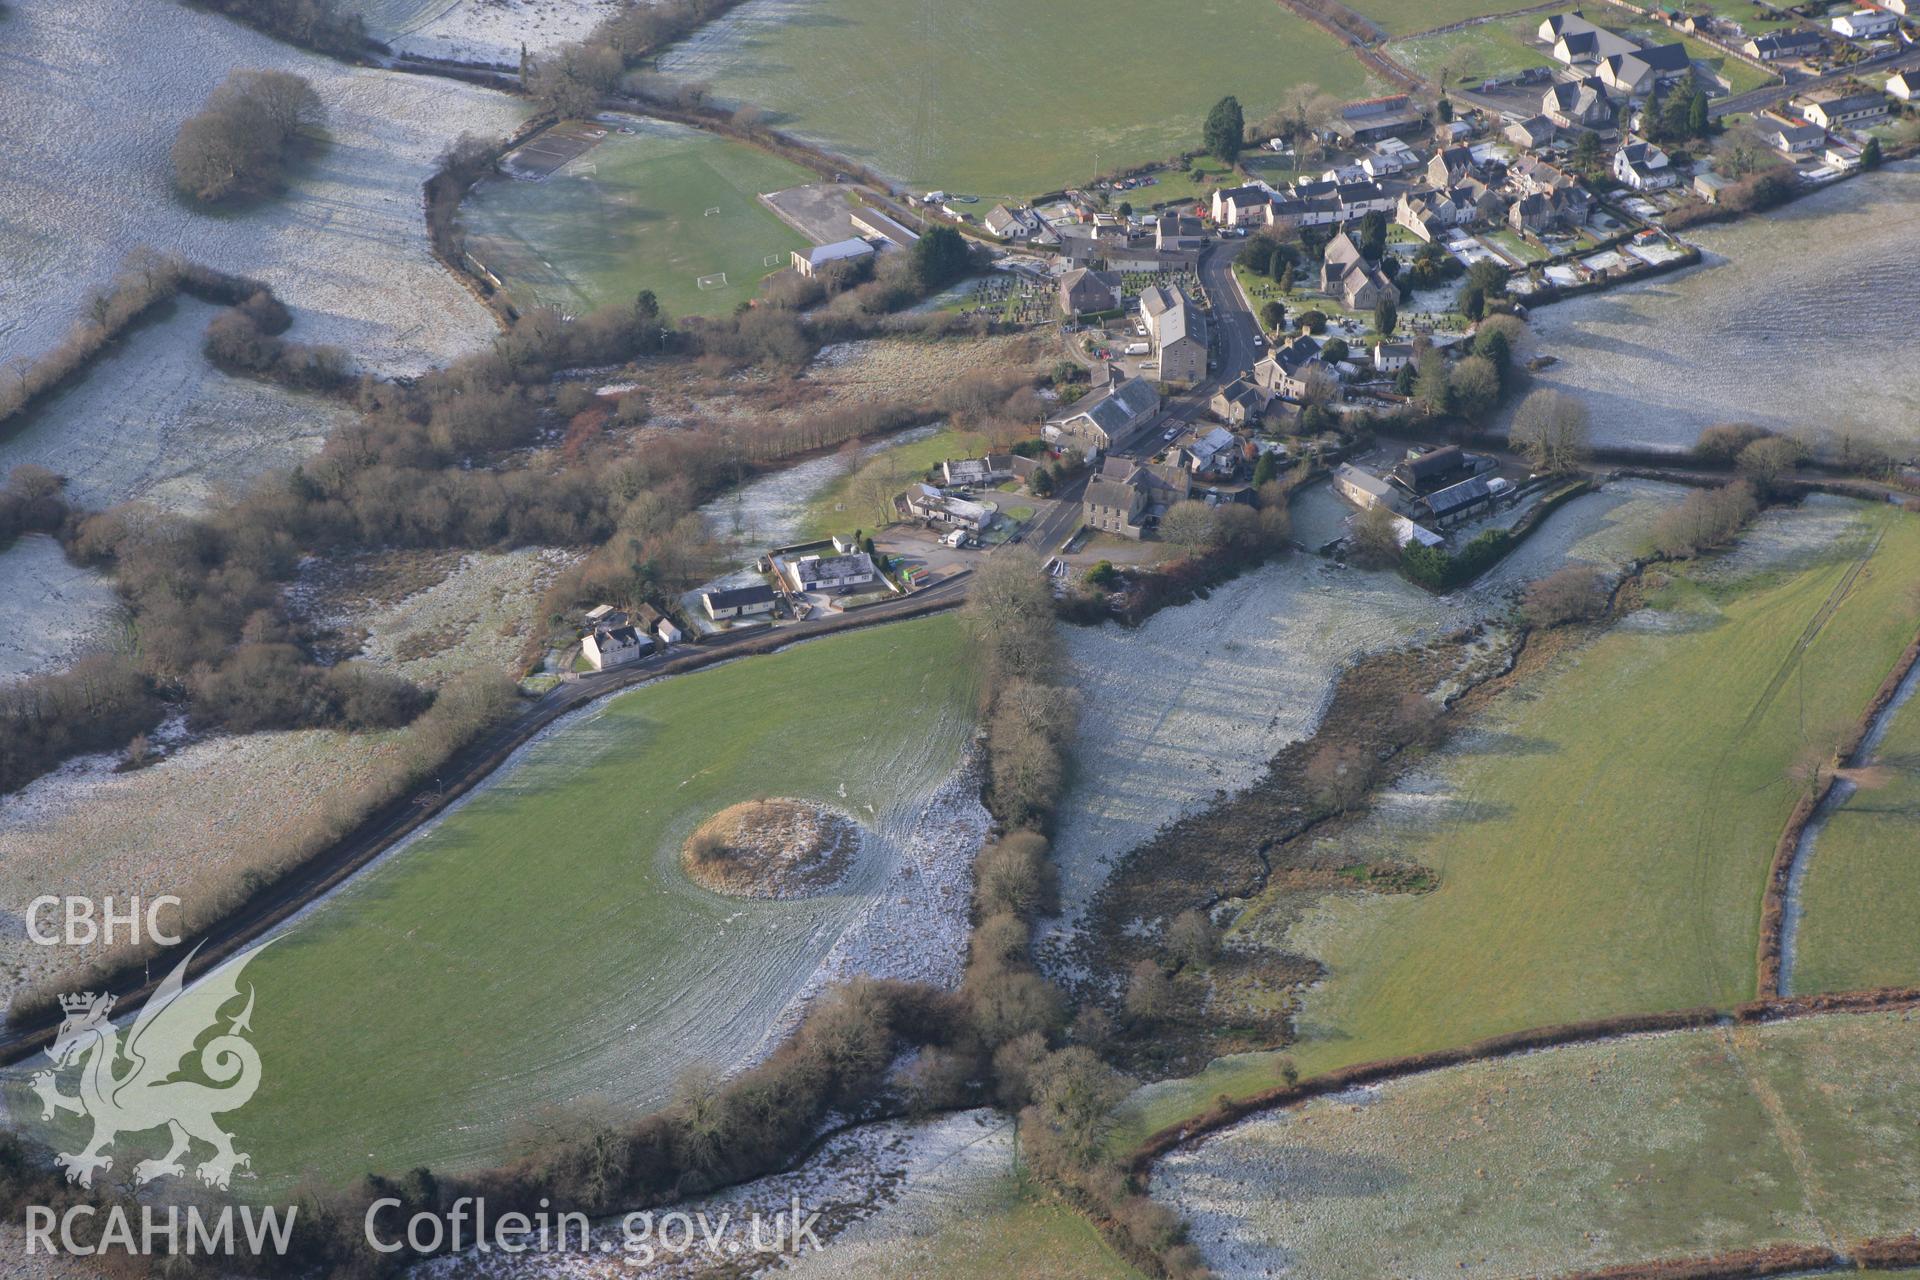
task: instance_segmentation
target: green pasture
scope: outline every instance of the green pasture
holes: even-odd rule
[[[1754,1028],[1723,1028],[1578,1046],[1444,1070],[1384,1086],[1362,1104],[1331,1098],[1251,1121],[1159,1166],[1154,1192],[1178,1211],[1201,1214],[1197,1235],[1205,1245],[1225,1227],[1239,1263],[1285,1257],[1290,1271],[1335,1280],[1384,1275],[1541,1275],[1783,1243],[1847,1245],[1859,1239],[1907,1232],[1920,1179],[1920,1031],[1903,1013],[1832,1016]]]
[[[701,1060],[723,1069],[752,1054],[833,940],[875,892],[924,797],[954,768],[970,730],[971,671],[959,621],[949,616],[860,631],[670,679],[613,698],[535,743],[488,789],[316,908],[250,964],[245,977],[257,989],[253,1040],[265,1066],[258,1096],[225,1121],[253,1159],[254,1193],[275,1194],[303,1176],[336,1184],[370,1170],[475,1168],[495,1161],[551,1107],[656,1107],[685,1067]],[[695,886],[680,870],[679,848],[694,825],[722,807],[765,795],[818,799],[856,815],[878,836],[839,890],[797,902],[722,897]]]
[[[1484,22],[1449,32],[1394,41],[1386,51],[1396,60],[1423,75],[1436,79],[1445,74],[1448,88],[1479,84],[1486,80],[1515,74],[1534,67],[1557,65],[1546,48],[1532,38],[1547,14],[1543,12]]]
[[[652,289],[671,315],[719,315],[757,296],[762,278],[787,266],[789,252],[811,243],[760,202],[758,196],[814,180],[815,174],[751,146],[681,126],[635,118],[626,121],[632,134],[610,130],[603,140],[541,182],[501,175],[479,184],[460,209],[470,253],[504,280],[507,293],[519,306],[546,305],[577,313],[605,304],[629,302],[642,289]],[[701,288],[698,280],[723,273],[725,286]]]
[[[1814,846],[1804,879],[1793,991],[1804,992],[1920,984],[1920,751],[1920,697],[1910,697],[1893,716],[1885,736],[1845,803],[1834,811]]]
[[[1347,6],[1381,27],[1391,36],[1409,35],[1472,19],[1507,13],[1526,7],[1524,0],[1391,0],[1352,0]]]
[[[1246,942],[1314,956],[1327,967],[1327,979],[1303,995],[1291,1054],[1303,1075],[1375,1058],[1459,1045],[1504,1031],[1613,1014],[1734,1003],[1753,996],[1761,896],[1772,850],[1798,795],[1789,766],[1857,718],[1915,630],[1908,585],[1920,574],[1920,523],[1890,510],[1861,506],[1856,536],[1830,547],[1821,561],[1736,580],[1682,567],[1641,616],[1595,639],[1484,712],[1477,726],[1433,761],[1429,803],[1371,817],[1336,837],[1340,859],[1416,861],[1438,871],[1439,887],[1423,895],[1342,895],[1306,902],[1279,891],[1250,905],[1233,929]],[[1220,1093],[1249,1093],[1275,1083],[1273,1060],[1252,1054],[1217,1064],[1208,1074],[1142,1091],[1128,1119],[1127,1135],[1140,1135],[1204,1106]]]
[[[748,103],[770,111],[772,123],[911,186],[988,196],[1030,196],[1198,147],[1205,114],[1220,96],[1235,94],[1252,123],[1310,87],[1345,100],[1366,95],[1370,79],[1336,38],[1270,0],[1196,0],[1175,10],[1144,0],[1060,0],[1039,6],[1015,0],[975,0],[965,5],[891,0],[819,0],[806,6],[751,5],[662,55],[660,69],[677,80],[707,82],[719,101]]]

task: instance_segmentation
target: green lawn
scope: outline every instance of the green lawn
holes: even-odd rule
[[[1796,21],[1791,15],[1780,16],[1777,11],[1754,0],[1700,0],[1695,8],[1705,9],[1740,23],[1748,37],[1794,25]]]
[[[902,1237],[884,1256],[828,1254],[836,1280],[900,1280],[1004,1280],[1008,1277],[1046,1277],[1050,1280],[1144,1280],[1140,1273],[1114,1252],[1088,1220],[1022,1176],[1010,1175],[993,1184],[984,1195],[970,1192],[949,1221],[931,1232]]]
[[[1898,710],[1857,789],[1823,829],[1807,867],[1793,989],[1797,992],[1920,984],[1920,900],[1920,728],[1920,697],[1912,697]]]
[[[1265,1260],[1326,1280],[1393,1275],[1537,1276],[1780,1243],[1839,1244],[1909,1231],[1920,1180],[1920,1060],[1914,1023],[1899,1013],[1809,1019],[1757,1028],[1723,1028],[1562,1049],[1440,1071],[1384,1086],[1362,1104],[1330,1098],[1252,1121],[1158,1166],[1154,1193],[1178,1211],[1201,1214],[1196,1232],[1205,1252],[1223,1230],[1243,1273],[1258,1275]]]
[[[802,525],[802,538],[811,539],[851,533],[856,527],[870,530],[883,522],[882,513],[860,500],[878,485],[867,483],[884,477],[894,493],[921,477],[926,470],[948,459],[983,456],[988,444],[983,436],[948,429],[922,440],[909,442],[884,450],[862,463],[858,470],[834,480],[809,501]]]
[[[653,289],[671,315],[719,315],[756,296],[764,276],[787,265],[789,251],[810,243],[759,201],[758,196],[815,179],[808,171],[747,145],[673,124],[631,119],[632,135],[615,132],[542,182],[503,176],[479,184],[460,210],[471,253],[505,280],[508,294],[518,305],[550,305],[574,313],[612,302],[628,302],[642,289]],[[724,286],[701,288],[699,279],[724,273]]]
[[[1834,547],[1823,562],[1731,584],[1707,572],[1679,575],[1640,623],[1615,628],[1488,709],[1474,731],[1436,761],[1431,803],[1378,814],[1338,837],[1340,860],[1415,860],[1439,872],[1439,886],[1427,895],[1342,895],[1305,903],[1279,890],[1247,908],[1233,930],[1245,942],[1318,958],[1328,977],[1302,997],[1292,1055],[1303,1072],[1468,1042],[1498,1032],[1610,1014],[1737,1002],[1753,996],[1760,902],[1769,858],[1796,796],[1785,775],[1809,742],[1829,741],[1859,714],[1914,631],[1905,587],[1920,573],[1920,522],[1883,508],[1861,508],[1861,526],[1884,529],[1885,539],[1829,615],[1829,601],[1867,545],[1863,537]],[[1273,1083],[1272,1061],[1256,1055],[1221,1063],[1213,1074],[1143,1092],[1127,1127],[1134,1136],[1176,1119],[1222,1092],[1249,1092]]]
[[[1366,95],[1370,82],[1363,68],[1333,36],[1269,0],[1200,0],[1180,6],[1176,18],[1149,0],[1060,0],[1040,6],[1016,0],[975,0],[965,5],[893,0],[818,0],[806,6],[753,4],[661,56],[661,70],[679,79],[708,82],[721,102],[743,101],[770,110],[774,123],[918,189],[938,188],[984,196],[1030,196],[1196,147],[1207,110],[1224,94],[1237,94],[1251,123],[1311,85],[1342,100]]]
[[[1154,175],[1156,181],[1152,186],[1108,193],[1110,202],[1115,208],[1122,201],[1129,202],[1137,212],[1144,212],[1154,207],[1182,203],[1205,203],[1216,188],[1238,185],[1242,180],[1236,168],[1209,156],[1202,156],[1187,166],[1164,170]],[[1262,176],[1277,185],[1281,180],[1264,171]],[[1196,171],[1202,173],[1201,181],[1195,182],[1191,175]]]
[[[642,1109],[662,1103],[683,1067],[703,1059],[723,1068],[751,1053],[837,935],[873,897],[923,800],[955,767],[970,730],[971,670],[959,621],[950,616],[875,628],[717,667],[623,694],[538,742],[494,785],[317,908],[250,964],[246,977],[258,990],[253,1039],[265,1067],[258,1096],[226,1121],[253,1160],[251,1194],[280,1192],[303,1175],[336,1182],[370,1169],[469,1168],[494,1161],[542,1107],[593,1100]],[[868,850],[841,889],[799,902],[726,898],[695,886],[679,869],[679,847],[696,823],[728,804],[766,795],[814,798],[840,807],[869,825]],[[128,1166],[138,1139],[114,1152]]]
[[[1515,74],[1537,66],[1557,66],[1549,52],[1532,38],[1546,14],[1540,13],[1482,23],[1443,34],[1394,41],[1386,51],[1395,59],[1431,79],[1445,75],[1449,89]]]

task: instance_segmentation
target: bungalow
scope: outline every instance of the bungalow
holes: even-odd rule
[[[1117,272],[1097,271],[1082,267],[1069,270],[1061,276],[1059,284],[1059,304],[1063,312],[1069,316],[1118,310],[1122,304],[1122,278]]]
[[[1242,186],[1234,188],[1214,190],[1211,200],[1211,217],[1217,225],[1231,227],[1253,223],[1264,224],[1267,220],[1266,210],[1272,199],[1272,192],[1260,186]]]
[[[1525,150],[1531,150],[1549,145],[1556,135],[1558,124],[1546,115],[1541,114],[1508,125],[1503,132],[1508,141]]]
[[[632,625],[599,628],[581,639],[581,650],[588,664],[597,672],[636,661],[652,648],[652,640]]]
[[[1395,373],[1413,362],[1415,357],[1415,344],[1410,341],[1393,341],[1377,340],[1372,349],[1373,368],[1379,373]]]
[[[1668,155],[1653,143],[1635,140],[1628,142],[1617,151],[1613,159],[1612,171],[1616,179],[1633,190],[1643,192],[1659,191],[1675,186],[1679,180],[1678,172],[1671,165]]]
[[[1391,486],[1377,475],[1351,464],[1342,463],[1335,471],[1331,485],[1337,494],[1363,511],[1379,506],[1398,512],[1399,500]]]
[[[1003,203],[995,206],[983,219],[983,224],[988,231],[1004,240],[1025,240],[1036,232],[1038,219],[1024,210],[1017,211]]]
[[[1139,307],[1141,322],[1147,330],[1154,354],[1158,357],[1160,380],[1172,382],[1195,382],[1204,378],[1208,370],[1209,340],[1206,316],[1177,289],[1165,286],[1151,286],[1142,292]]]
[[[1820,148],[1825,142],[1826,130],[1818,125],[1792,122],[1770,117],[1755,117],[1755,128],[1762,141],[1767,145],[1789,157],[1808,154]]]
[[[1882,120],[1889,114],[1890,102],[1884,94],[1872,92],[1816,95],[1800,100],[1800,112],[1807,120],[1828,129],[1866,125]]]
[[[819,271],[836,263],[859,261],[870,257],[876,252],[872,244],[858,236],[844,240],[811,247],[805,250],[792,250],[790,256],[791,266],[803,276],[813,278]]]
[[[1886,88],[1888,93],[1901,101],[1910,102],[1920,101],[1920,71],[1902,71],[1894,74],[1887,82]]]
[[[776,564],[792,589],[801,593],[845,591],[878,581],[878,571],[871,558],[864,551],[830,556],[814,554],[791,559],[777,558]]]
[[[1612,126],[1616,113],[1616,106],[1605,85],[1596,77],[1586,77],[1579,80],[1556,83],[1543,92],[1541,107],[1543,115],[1554,124],[1562,128],[1604,129]]]
[[[1264,402],[1259,390],[1245,375],[1235,378],[1214,394],[1209,403],[1210,412],[1216,417],[1233,426],[1239,427],[1257,423],[1264,412]]]
[[[1093,390],[1043,425],[1043,437],[1056,445],[1076,445],[1090,458],[1132,437],[1160,409],[1160,396],[1151,381],[1119,378]]]
[[[777,599],[775,591],[763,583],[743,587],[703,592],[702,605],[710,618],[717,621],[772,613]]]
[[[982,458],[947,460],[942,463],[942,473],[947,485],[982,487],[998,484],[1010,479],[1028,480],[1042,465],[1034,459],[1015,454],[990,454]]]
[[[1757,36],[1747,41],[1743,51],[1749,56],[1761,61],[1804,58],[1820,51],[1825,45],[1825,39],[1816,31],[1805,28],[1787,28]]]
[[[1834,32],[1851,39],[1874,39],[1890,35],[1899,27],[1900,15],[1885,10],[1869,8],[1834,17],[1829,24]]]

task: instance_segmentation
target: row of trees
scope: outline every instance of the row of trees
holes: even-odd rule
[[[655,5],[625,1],[593,29],[584,40],[566,44],[538,56],[523,52],[520,73],[523,87],[542,109],[564,117],[591,114],[604,94],[618,87],[626,69],[660,48],[731,8],[738,0],[669,0]]]
[[[308,81],[294,73],[279,71],[235,70],[213,91],[202,110],[182,124],[170,153],[175,185],[184,195],[203,204],[265,194],[278,184],[286,165],[326,119],[325,107]]]

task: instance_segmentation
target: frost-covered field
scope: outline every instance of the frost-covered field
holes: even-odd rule
[[[349,67],[300,52],[241,25],[169,0],[15,0],[6,19],[4,92],[0,92],[0,136],[7,139],[7,161],[0,174],[0,357],[41,353],[64,332],[93,288],[108,281],[130,248],[145,245],[267,280],[297,313],[297,337],[344,346],[371,368],[390,373],[416,372],[466,351],[494,331],[488,313],[428,253],[420,189],[434,158],[463,131],[490,137],[508,133],[526,115],[523,105],[506,96],[445,80]],[[282,196],[246,210],[211,216],[194,212],[171,193],[167,155],[178,123],[198,110],[210,90],[235,68],[284,69],[308,77],[328,107],[331,144]]]
[[[114,772],[119,753],[81,757],[0,800],[0,1006],[23,979],[46,975],[54,964],[70,969],[80,960],[69,947],[45,948],[27,942],[21,912],[40,893],[117,897],[178,892],[205,873],[255,852],[263,842],[299,827],[344,796],[394,747],[393,735],[308,730],[213,738],[186,746],[158,763],[132,772]]]
[[[1535,1275],[1791,1241],[1810,1244],[1909,1230],[1915,1185],[1915,1032],[1908,1014],[1893,1013],[1808,1019],[1763,1027],[1642,1036],[1443,1070],[1249,1119],[1161,1162],[1153,1194],[1188,1218],[1205,1261],[1222,1280],[1278,1276],[1342,1278]]]
[[[470,1252],[426,1263],[421,1273],[436,1280],[474,1280],[485,1277],[620,1277],[635,1280],[680,1280],[722,1263],[742,1268],[740,1274],[778,1273],[828,1277],[898,1276],[903,1253],[963,1221],[981,1202],[989,1200],[1014,1170],[1013,1121],[990,1110],[974,1110],[923,1122],[896,1121],[867,1125],[836,1136],[794,1172],[759,1179],[714,1196],[672,1204],[652,1211],[650,1226],[680,1213],[697,1222],[703,1214],[715,1237],[710,1244],[695,1231],[694,1247],[679,1252],[659,1248],[660,1239],[679,1240],[677,1224],[651,1231],[617,1218],[596,1225],[586,1250],[529,1254],[514,1258]],[[798,1249],[753,1257],[749,1223],[756,1213],[764,1221],[763,1242],[772,1242],[774,1214],[790,1215],[797,1201],[803,1221],[818,1212],[811,1231],[826,1247],[816,1250],[804,1236]]]
[[[1646,520],[1685,492],[1673,486],[1625,481],[1569,503],[1471,590],[1435,598],[1392,574],[1364,572],[1301,555],[1233,581],[1206,600],[1162,612],[1134,631],[1111,625],[1068,631],[1068,648],[1083,701],[1073,785],[1061,810],[1054,853],[1061,870],[1065,912],[1054,932],[1070,931],[1119,858],[1161,827],[1226,792],[1249,786],[1279,749],[1316,731],[1340,673],[1356,659],[1458,628],[1504,610],[1517,588],[1572,561],[1616,565],[1631,557]]]
[[[92,510],[135,498],[181,512],[199,510],[220,490],[237,491],[262,472],[294,465],[317,449],[331,431],[352,417],[345,405],[256,381],[228,376],[205,362],[200,350],[204,328],[219,308],[183,297],[171,316],[129,334],[79,382],[43,404],[0,442],[0,473],[22,463],[38,463],[68,478],[67,498]],[[300,339],[310,329],[304,313],[290,336]]]
[[[848,476],[861,462],[891,448],[931,437],[941,429],[937,424],[897,432],[860,448],[854,456],[838,452],[825,454],[767,474],[703,505],[698,511],[712,535],[741,551],[758,551],[788,543],[799,536],[811,502],[837,480]]]
[[[77,656],[113,647],[121,635],[113,617],[119,603],[107,580],[68,561],[60,545],[49,535],[28,535],[0,552],[0,599],[7,600],[7,625],[0,632],[0,682],[54,667],[63,666]]]
[[[597,23],[617,8],[617,0],[355,0],[342,7],[363,14],[372,35],[388,43],[397,53],[517,67],[522,43],[533,53],[585,37]]]

